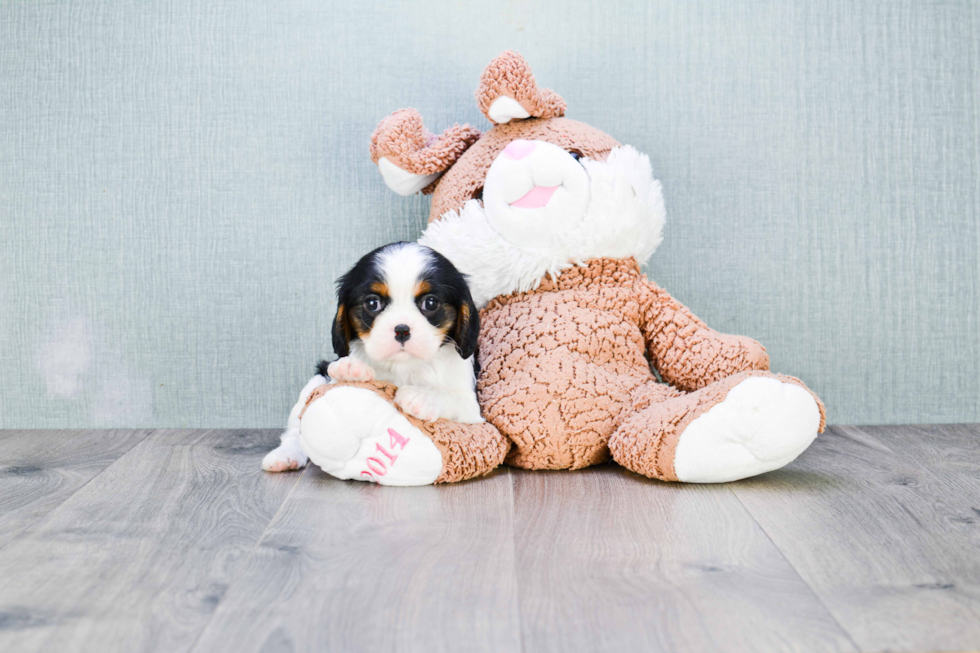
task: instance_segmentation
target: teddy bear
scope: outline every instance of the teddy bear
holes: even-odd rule
[[[325,378],[308,384],[297,403],[304,454],[330,474],[396,486],[458,481],[488,473],[501,464],[536,470],[580,469],[610,460],[646,478],[694,483],[728,482],[776,470],[792,461],[809,446],[826,425],[823,403],[800,380],[770,372],[766,348],[748,337],[717,333],[640,271],[662,241],[665,213],[661,189],[647,156],[594,127],[565,117],[566,103],[552,90],[539,88],[526,60],[507,50],[484,69],[476,95],[478,107],[493,125],[485,134],[468,125],[454,125],[438,136],[428,132],[416,110],[402,108],[381,121],[371,138],[370,155],[388,186],[398,194],[432,194],[429,223],[419,242],[443,254],[467,276],[480,316],[478,395],[485,423],[422,422],[401,411],[393,402],[394,388],[378,383],[327,384]]]

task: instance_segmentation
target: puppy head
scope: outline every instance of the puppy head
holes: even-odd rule
[[[359,340],[370,360],[396,363],[432,359],[443,346],[453,346],[464,359],[472,356],[476,350],[479,331],[479,316],[464,277],[445,257],[426,247],[413,243],[399,242],[376,249],[360,259],[353,268],[338,280],[338,307],[333,327],[333,348],[338,356],[348,356],[351,343]]]

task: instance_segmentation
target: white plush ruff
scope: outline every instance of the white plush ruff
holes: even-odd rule
[[[816,437],[820,421],[819,409],[812,395],[803,388],[767,377],[750,377],[731,390],[724,400],[691,422],[682,434],[676,449],[674,467],[679,481],[695,483],[716,483],[734,481],[781,468],[792,461],[809,446]]]
[[[635,257],[640,264],[645,263],[662,241],[665,213],[660,184],[653,176],[648,157],[628,145],[613,150],[605,162],[582,159],[582,165],[589,178],[588,204],[582,217],[570,229],[554,228],[551,242],[533,248],[512,243],[495,229],[479,200],[470,200],[458,211],[449,211],[429,226],[418,242],[444,254],[461,272],[467,275],[474,301],[481,308],[495,296],[534,289],[545,275],[555,276],[573,265],[598,257]],[[516,174],[521,173],[520,166],[511,166]]]
[[[394,406],[371,391],[362,388],[340,387],[327,393],[310,404],[300,421],[301,445],[309,459],[335,478],[377,482],[382,485],[409,486],[432,484],[441,473],[443,465],[441,454],[432,441],[406,419]],[[388,429],[393,429],[398,436],[391,435]]]

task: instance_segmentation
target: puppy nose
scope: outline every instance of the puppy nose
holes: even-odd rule
[[[410,339],[410,328],[406,325],[402,324],[394,327],[395,335],[395,340],[400,343],[403,343]]]
[[[503,150],[503,154],[509,158],[516,160],[521,159],[529,155],[536,147],[535,143],[531,141],[522,139],[519,139],[512,142]]]

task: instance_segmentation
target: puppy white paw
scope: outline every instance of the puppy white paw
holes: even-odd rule
[[[374,380],[375,376],[372,368],[362,362],[347,356],[331,363],[328,367],[328,374],[331,379],[342,382],[368,382]]]
[[[440,416],[441,401],[432,391],[414,386],[403,386],[397,390],[394,401],[404,412],[423,421],[436,421]]]
[[[269,472],[281,472],[300,469],[306,465],[308,458],[304,452],[297,439],[290,443],[286,443],[281,445],[269,453],[263,458],[262,465],[263,470]]]

